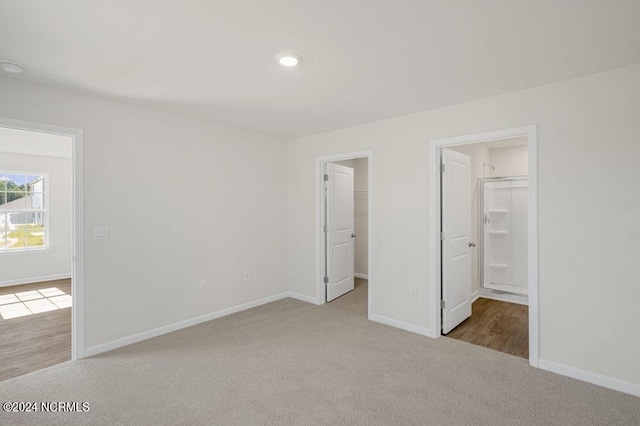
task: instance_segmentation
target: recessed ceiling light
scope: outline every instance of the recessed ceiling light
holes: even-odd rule
[[[302,58],[297,54],[289,52],[285,53],[281,53],[276,56],[276,58],[280,64],[286,67],[292,67],[297,65],[301,62]]]
[[[8,73],[16,74],[20,74],[25,70],[24,66],[18,63],[12,61],[6,60],[2,60],[0,63],[2,69]]]

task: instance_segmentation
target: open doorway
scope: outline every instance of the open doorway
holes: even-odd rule
[[[76,244],[81,235],[77,230],[81,222],[78,217],[81,206],[78,194],[82,173],[77,156],[81,151],[81,131],[6,119],[0,119],[0,338],[0,380],[8,379],[82,356],[82,302],[81,269],[76,261],[83,256]]]
[[[537,349],[537,264],[535,126],[434,141],[431,146],[438,174],[432,184],[435,212],[432,223],[437,241],[431,242],[439,266],[432,282],[438,302],[436,323],[440,334],[529,359],[532,365],[537,365],[538,354]]]
[[[336,305],[346,305],[351,311],[355,309],[370,317],[372,298],[370,274],[370,198],[371,152],[356,152],[317,159],[317,169],[319,173],[317,221],[318,231],[318,273],[317,286],[318,304],[332,302]]]

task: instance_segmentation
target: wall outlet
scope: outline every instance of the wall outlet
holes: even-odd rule
[[[250,276],[249,272],[244,272],[243,276],[243,280],[244,282],[248,282],[250,280]]]
[[[199,291],[204,291],[206,289],[207,285],[207,284],[206,280],[201,280],[200,282],[199,280],[198,287]]]
[[[417,289],[415,288],[411,288],[410,291],[410,298],[412,299],[416,299],[418,298]]]

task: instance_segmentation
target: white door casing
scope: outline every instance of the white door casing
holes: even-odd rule
[[[538,253],[538,226],[537,179],[538,172],[537,153],[537,126],[535,124],[525,126],[464,135],[430,141],[428,161],[430,168],[430,217],[429,221],[430,239],[430,249],[429,260],[432,265],[442,265],[442,256],[440,236],[441,224],[441,179],[440,168],[442,148],[519,137],[527,137],[528,155],[529,186],[528,197],[528,234],[527,238],[529,306],[529,362],[532,367],[550,369],[540,365],[540,335],[539,330],[540,314],[539,310]],[[431,337],[438,338],[442,336],[442,311],[439,306],[442,299],[442,267],[432,267],[429,276],[431,302],[429,312],[431,328]]]
[[[332,300],[354,289],[354,169],[332,163],[328,163],[326,171],[328,178],[326,185],[326,270],[326,298],[327,302]]]
[[[449,149],[442,149],[442,162],[444,166],[441,177],[442,195],[442,299],[444,303],[442,310],[442,331],[445,335],[471,315],[472,271],[472,263],[470,242],[471,234],[471,215],[470,194],[471,186],[470,157]]]
[[[83,359],[87,354],[85,348],[85,334],[84,271],[85,260],[84,251],[84,174],[83,151],[83,129],[73,128],[1,117],[0,118],[0,127],[42,133],[67,136],[72,139],[72,160],[73,176],[71,189],[72,193],[73,213],[71,218],[72,224],[72,234],[73,246],[71,294],[72,298],[71,319],[71,360]]]

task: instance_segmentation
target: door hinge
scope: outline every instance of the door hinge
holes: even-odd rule
[[[444,163],[440,164],[440,173],[444,173],[445,172],[445,168],[446,168]]]
[[[328,174],[324,174],[324,180],[325,182],[329,180],[329,176]]]
[[[328,226],[326,225],[324,225],[324,233],[327,233],[328,231]]]
[[[440,232],[440,240],[443,241],[445,240],[445,236],[444,232]]]
[[[441,309],[445,309],[445,307],[446,305],[444,300],[441,300],[440,303],[440,307]]]
[[[329,279],[326,275],[324,278],[324,283],[327,284],[329,283]]]

